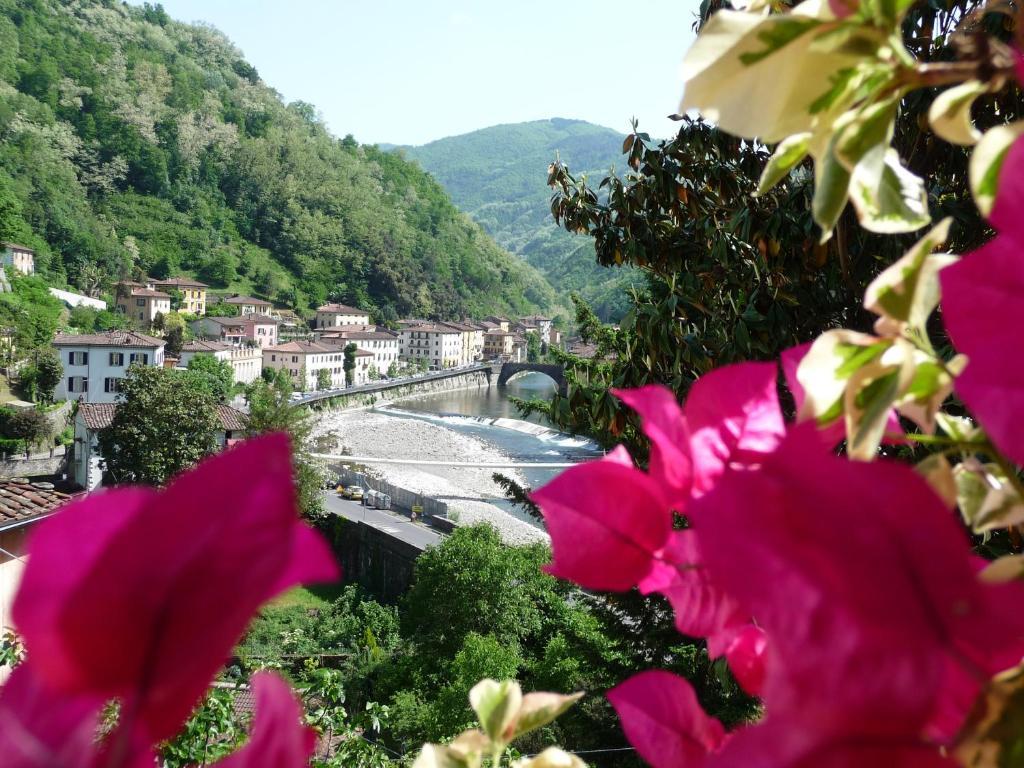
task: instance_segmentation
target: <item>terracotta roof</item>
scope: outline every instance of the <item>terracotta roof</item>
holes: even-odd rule
[[[280,352],[301,353],[306,354],[311,353],[316,354],[337,352],[337,349],[324,346],[313,342],[301,341],[292,341],[277,345],[264,348],[264,353],[269,352]]]
[[[549,318],[539,315],[529,315],[521,318],[522,323],[533,322],[539,323],[542,322],[551,322],[551,318]]]
[[[132,290],[130,296],[135,297],[163,298],[170,299],[170,295],[160,291],[142,288]]]
[[[10,242],[2,242],[0,245],[6,248],[17,249],[27,251],[34,255],[34,250],[30,247]]]
[[[317,308],[316,312],[344,315],[369,315],[368,311],[342,304],[336,303],[329,303]]]
[[[109,427],[117,411],[118,403],[79,403],[79,412],[87,428],[91,430],[100,430]],[[221,428],[227,431],[239,431],[245,429],[245,414],[227,405],[217,404],[216,409]]]
[[[231,345],[219,341],[199,340],[197,339],[184,344],[182,348],[182,352],[190,352],[194,353],[209,352],[213,353],[232,349]]]
[[[419,325],[409,326],[403,329],[403,332],[424,332],[448,334],[455,334],[460,332],[456,329],[436,324],[425,324]]]
[[[242,317],[207,316],[191,322],[197,323],[201,323],[204,321],[211,321],[221,325],[229,325],[233,326],[242,325],[247,321]]]
[[[374,353],[366,350],[357,349],[353,356],[358,357],[374,357]]]
[[[0,480],[0,530],[27,522],[48,515],[70,499],[70,495],[46,488],[41,488],[36,484],[20,479]]]
[[[227,405],[219,404],[217,407],[217,414],[222,428],[226,431],[242,431],[246,429],[245,414]]]
[[[234,296],[223,300],[224,303],[236,305],[250,305],[272,306],[271,302],[253,297],[245,296]]]
[[[204,288],[208,288],[208,285],[199,281],[186,278],[175,277],[161,280],[154,280],[152,281],[154,285],[163,285],[182,286]]]
[[[326,341],[334,339],[341,340],[397,340],[398,334],[388,331],[362,330],[354,330],[350,331],[340,330],[321,333],[320,339]]]
[[[162,347],[166,344],[163,340],[134,331],[116,330],[99,333],[74,335],[70,334],[58,334],[52,343],[56,346],[114,346],[137,347]]]

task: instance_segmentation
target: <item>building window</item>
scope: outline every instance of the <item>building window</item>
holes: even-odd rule
[[[138,362],[140,362],[144,365],[148,365],[148,353],[131,353],[129,359],[131,364]]]
[[[88,387],[88,377],[68,377],[68,389],[69,393],[83,393],[87,391]]]
[[[144,307],[146,303],[144,298],[139,298],[137,299],[136,300],[136,306],[140,307]]]
[[[109,365],[111,366],[122,367],[124,364],[124,354],[119,352],[111,352],[109,355]]]
[[[276,356],[277,355],[273,354],[271,356],[271,362],[276,362]]]
[[[88,364],[88,352],[83,352],[79,351],[69,353],[69,365],[75,366]]]
[[[117,377],[109,377],[104,379],[104,392],[109,393],[118,392],[120,388],[120,383],[121,379]]]

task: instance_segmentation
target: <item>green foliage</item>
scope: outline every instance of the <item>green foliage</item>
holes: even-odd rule
[[[550,191],[545,182],[545,169],[557,158],[589,173],[606,172],[615,164],[624,137],[616,131],[582,121],[556,118],[515,124],[499,125],[415,147],[402,147],[397,151],[415,160],[437,178],[454,201],[504,247],[538,269],[565,298],[572,292],[580,292],[604,320],[620,318],[628,308],[627,289],[632,282],[643,283],[635,269],[604,270],[593,263],[593,245],[585,238],[560,230],[550,218],[549,204]]]
[[[227,361],[217,359],[211,354],[196,354],[189,361],[187,368],[186,377],[190,385],[197,390],[202,391],[216,402],[226,403],[232,392],[234,384],[234,373],[232,365]]]
[[[301,308],[316,306],[330,296],[384,313],[453,317],[551,308],[555,294],[540,275],[499,248],[451,204],[441,187],[416,166],[396,156],[331,136],[310,105],[284,105],[230,42],[212,28],[183,25],[150,8],[91,0],[71,5],[55,0],[3,0],[0,30],[0,75],[7,89],[0,117],[5,140],[0,148],[0,235],[36,247],[38,271],[56,282],[67,282],[92,295],[115,280],[139,274],[200,276],[217,288],[260,295]]]
[[[32,351],[29,359],[18,372],[18,380],[20,388],[34,401],[44,403],[52,403],[54,391],[62,379],[63,369],[59,354],[53,347],[39,347]]]
[[[52,430],[51,422],[44,413],[33,408],[20,408],[16,409],[4,409],[0,423],[0,435],[9,440],[21,441],[27,454],[32,446],[36,445],[51,434]]]
[[[187,766],[206,765],[234,751],[246,738],[246,729],[235,715],[234,706],[235,693],[231,688],[215,687],[210,689],[201,703],[192,714],[182,729],[174,738],[161,746],[160,756],[167,768],[183,768]]]
[[[136,365],[130,367],[121,384],[121,400],[111,425],[99,433],[100,448],[109,472],[116,483],[138,483],[162,485],[179,472],[192,466],[216,448],[215,432],[220,428],[213,397],[183,372],[152,366]]]
[[[12,291],[8,293],[0,293],[0,326],[15,329],[14,342],[16,348],[22,352],[49,345],[59,325],[64,308],[60,301],[50,295],[45,281],[36,276],[11,276]]]
[[[330,389],[332,384],[330,370],[326,368],[320,368],[317,373],[317,389],[322,390]]]
[[[356,362],[356,356],[357,347],[353,342],[345,346],[343,356],[343,368],[347,387],[354,383],[354,378]]]
[[[526,333],[527,351],[527,358],[528,362],[538,362],[541,357],[541,344],[539,335],[535,332],[531,332]]]

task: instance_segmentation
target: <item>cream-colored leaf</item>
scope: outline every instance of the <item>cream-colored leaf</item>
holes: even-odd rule
[[[970,768],[1003,768],[1020,765],[1020,757],[1024,752],[1024,728],[1020,727],[1024,719],[1024,669],[1017,667],[1001,673],[991,680],[978,697],[970,714],[961,729],[952,752],[956,764]]]
[[[811,133],[803,133],[790,136],[779,143],[765,167],[760,179],[755,195],[762,195],[773,187],[781,180],[808,155]]]
[[[954,470],[958,491],[958,506],[965,521],[977,534],[1024,523],[1024,502],[1017,493],[999,466],[993,463],[984,464],[972,458],[959,463]]]
[[[546,692],[534,692],[524,695],[511,738],[517,738],[526,733],[551,722],[565,712],[583,696],[583,691],[568,695]]]
[[[937,135],[950,143],[967,146],[971,146],[977,143],[982,134],[974,125],[971,116],[971,108],[975,100],[981,95],[989,91],[989,87],[980,81],[972,80],[948,89],[939,94],[933,102],[929,110],[928,117],[932,128]]]
[[[467,761],[464,755],[446,746],[428,743],[424,744],[419,754],[413,763],[413,768],[476,768]]]
[[[883,234],[891,234],[915,231],[930,223],[927,200],[927,193],[922,179],[909,171],[902,164],[897,152],[888,146],[877,145],[861,158],[851,173],[850,198],[856,210],[860,224],[870,231]]]
[[[948,254],[932,254],[934,250],[947,240],[952,219],[947,217],[937,224],[902,257],[886,269],[873,280],[865,292],[864,305],[866,309],[882,317],[897,321],[897,325],[904,323],[912,328],[923,332],[926,321],[939,302],[940,295],[938,273],[942,268],[956,261],[958,257]]]
[[[482,729],[492,741],[508,741],[504,734],[515,721],[522,703],[522,693],[519,684],[513,680],[497,681],[490,679],[485,679],[476,684],[471,690],[469,696],[471,705],[478,717]]]
[[[978,574],[978,578],[984,583],[993,584],[999,584],[1024,579],[1024,555],[1007,555],[998,558],[990,563]]]
[[[849,457],[856,460],[869,461],[873,459],[884,436],[890,412],[899,396],[912,383],[914,372],[913,347],[898,339],[879,357],[860,367],[851,375],[844,393],[843,409],[846,421],[847,453]]]
[[[938,453],[926,457],[915,466],[916,471],[923,476],[936,494],[946,505],[951,510],[956,507],[958,490],[952,467],[944,454]]]
[[[841,403],[852,370],[848,372],[843,369],[858,352],[866,356],[880,355],[883,349],[871,350],[881,340],[876,337],[848,330],[835,330],[826,332],[816,339],[798,367],[797,378],[807,395],[797,419],[804,420],[813,418],[820,420]]]
[[[971,156],[969,164],[969,180],[975,203],[980,212],[986,216],[990,213],[995,200],[999,173],[1007,152],[1016,139],[1024,133],[1024,119],[1009,124],[995,127],[985,132],[977,144]]]
[[[586,768],[586,763],[574,754],[566,752],[558,747],[549,747],[539,754],[532,758],[518,761],[514,764],[516,768]]]
[[[936,423],[938,427],[946,435],[954,440],[966,442],[976,440],[980,433],[976,424],[967,417],[954,416],[944,413],[940,413],[936,415]]]
[[[791,135],[812,130],[816,119],[811,106],[834,87],[837,75],[874,55],[884,38],[883,32],[863,25],[842,24],[834,19],[825,0],[806,0],[791,12],[763,16],[741,11],[723,10],[713,14],[684,58],[682,70],[685,87],[680,112],[695,109],[728,133],[775,143]]]

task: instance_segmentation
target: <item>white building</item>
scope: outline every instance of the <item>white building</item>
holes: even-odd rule
[[[55,400],[77,399],[92,403],[111,403],[116,399],[121,380],[125,377],[128,367],[133,364],[160,366],[164,364],[165,341],[134,331],[110,331],[102,333],[77,335],[58,334],[53,343],[59,354],[64,370],[64,376],[55,391]]]
[[[330,388],[341,388],[345,386],[344,362],[343,349],[311,342],[299,341],[292,341],[263,349],[263,367],[287,371],[296,387],[302,391],[315,391],[318,387],[319,370],[327,369],[330,377]]]
[[[553,344],[554,340],[552,337],[552,319],[537,315],[532,315],[520,318],[521,325],[531,328],[536,328],[541,341],[548,344]]]
[[[354,343],[358,350],[367,352],[372,355],[372,360],[368,363],[380,374],[386,374],[392,365],[399,362],[399,334],[391,331],[381,329],[357,330],[347,330],[340,328],[333,331],[326,331],[320,334],[319,342],[325,346],[335,346],[343,350],[349,343]]]
[[[170,295],[135,283],[118,283],[116,294],[116,310],[139,324],[150,326],[158,315],[167,315],[170,311]]]
[[[415,363],[424,360],[429,368],[440,369],[455,367],[462,363],[463,340],[461,331],[439,324],[420,324],[404,327],[400,333],[400,356],[402,360]]]
[[[100,431],[110,426],[117,411],[117,403],[81,403],[78,408],[74,424],[74,448],[71,460],[75,484],[89,492],[101,484],[104,466],[98,438]],[[217,404],[216,409],[220,428],[215,434],[218,447],[222,449],[245,437],[245,414],[227,405]]]
[[[251,383],[260,377],[263,363],[262,349],[258,346],[247,344],[233,345],[217,341],[195,340],[183,345],[178,367],[187,368],[190,360],[198,354],[210,354],[216,359],[227,362],[232,366],[234,377],[234,383],[247,384]]]
[[[11,267],[22,274],[29,275],[34,274],[34,251],[26,246],[16,244],[3,241],[0,245],[0,264]]]
[[[254,314],[270,315],[273,308],[271,303],[267,301],[253,297],[237,295],[224,300],[224,303],[238,307],[240,314],[244,316]]]
[[[326,329],[349,325],[364,326],[370,325],[369,313],[363,310],[342,304],[330,303],[317,308],[314,323],[314,329]]]

